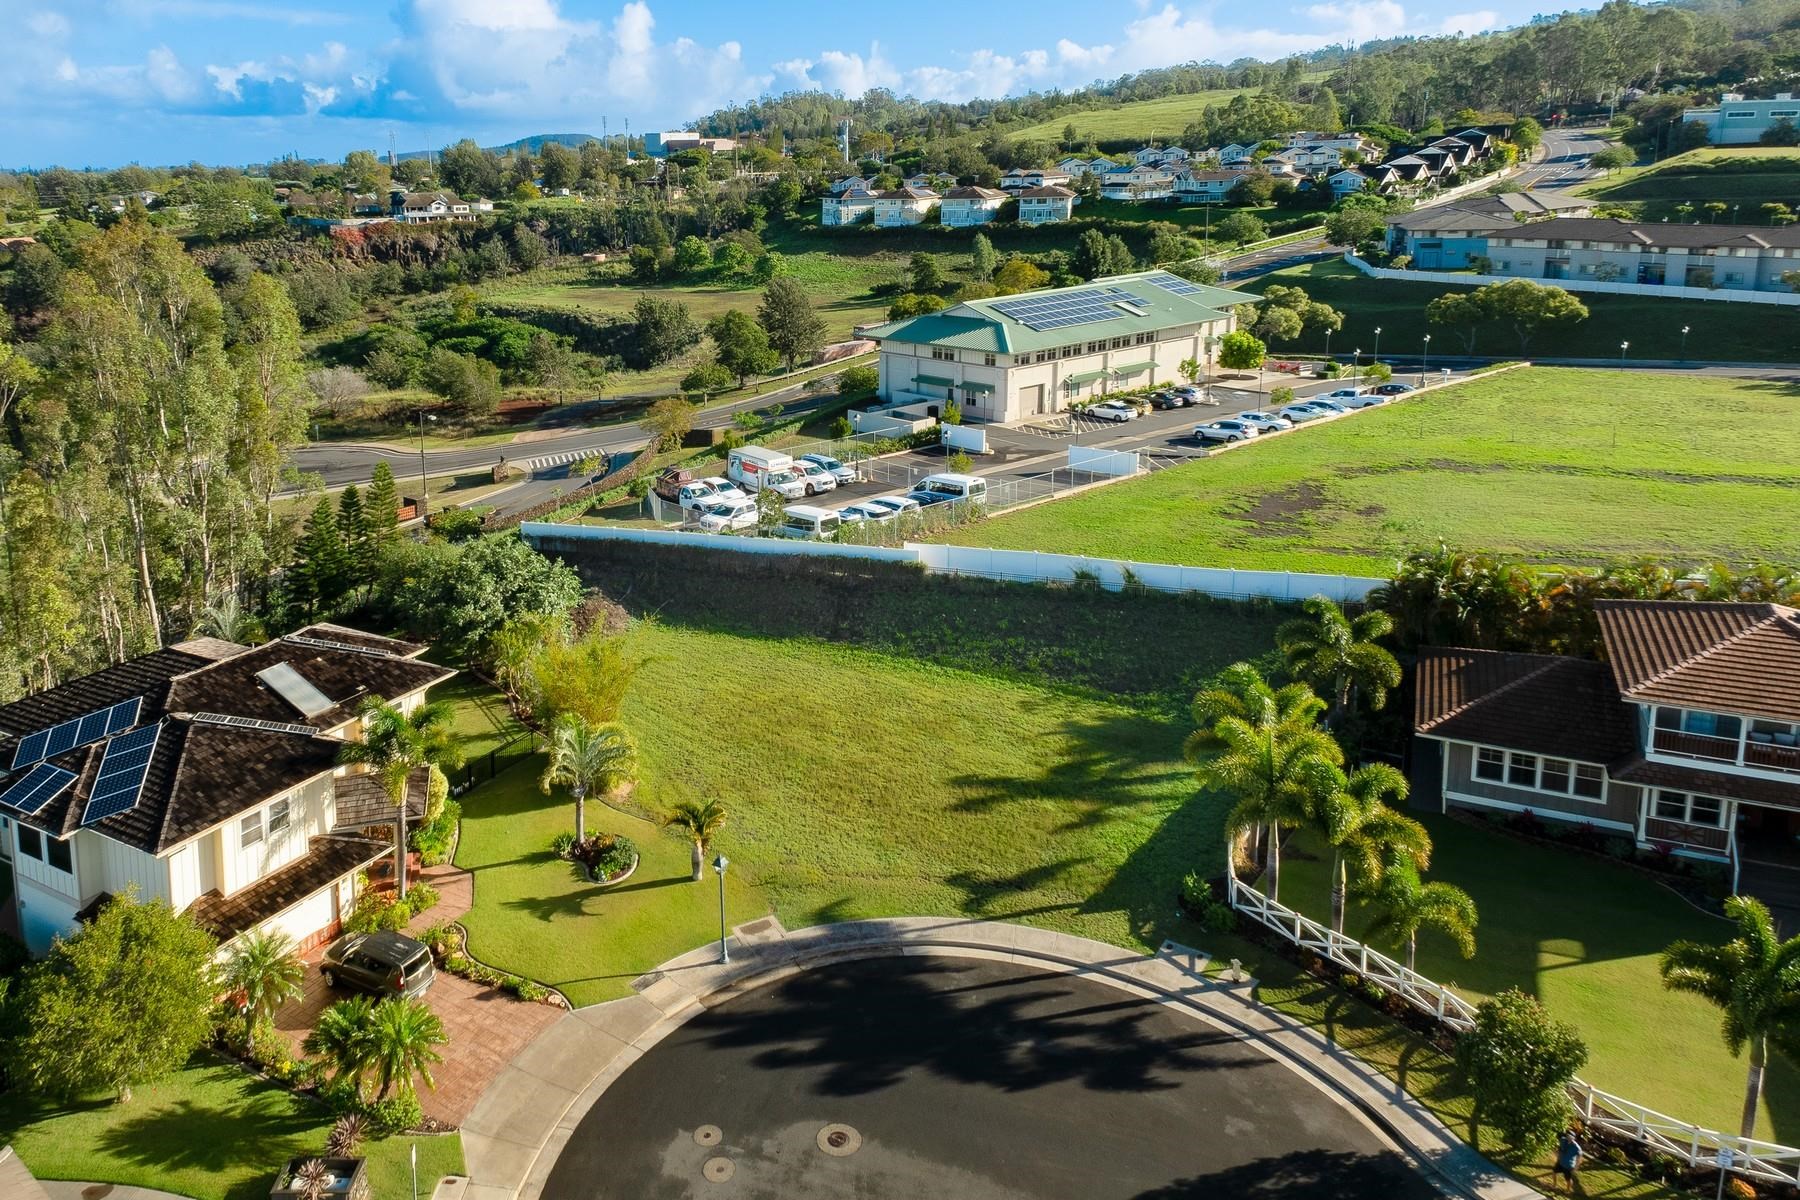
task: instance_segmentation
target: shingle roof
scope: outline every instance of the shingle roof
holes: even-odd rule
[[[1632,700],[1800,721],[1800,611],[1769,603],[1600,600],[1595,607],[1614,682],[1620,692]]]
[[[319,632],[290,635],[173,679],[168,690],[167,707],[170,712],[216,712],[271,721],[306,724],[322,730],[332,728],[349,719],[369,694],[390,698],[412,692],[451,677],[451,669],[380,649],[367,634],[352,642],[331,636],[331,630],[312,627]],[[310,716],[297,710],[257,677],[258,673],[285,662],[334,703],[331,707]],[[361,646],[361,652],[324,645],[319,641],[343,641],[344,646]],[[415,654],[410,643],[391,643]]]
[[[1004,199],[1008,196],[1006,192],[970,185],[953,188],[944,194],[943,199]]]
[[[1560,217],[1553,220],[1508,227],[1513,236],[1535,239],[1583,240],[1607,243],[1695,248],[1727,248],[1764,249],[1772,247],[1800,248],[1800,226],[1760,227],[1662,222],[1638,222],[1592,217]]]
[[[213,889],[199,897],[187,912],[221,942],[256,926],[332,885],[336,880],[371,863],[392,849],[382,842],[350,837],[322,836],[312,838],[308,853],[227,897]]]
[[[160,716],[171,679],[206,666],[215,660],[171,646],[134,658],[0,707],[0,732],[11,736],[0,748],[0,770],[10,765],[10,741],[26,734],[116,704],[135,696],[143,699],[140,722]]]
[[[1059,185],[1048,184],[1019,190],[1016,194],[1021,197],[1046,198],[1072,198],[1077,195],[1073,190]]]
[[[1741,800],[1791,809],[1800,807],[1800,784],[1708,770],[1701,767],[1648,762],[1640,755],[1633,755],[1609,768],[1608,774],[1614,779],[1643,786],[1664,788]]]
[[[1420,734],[1602,764],[1614,761],[1635,748],[1636,731],[1630,707],[1622,702],[1603,664],[1568,657],[1453,648],[1428,647],[1421,651],[1416,671],[1414,729]]]

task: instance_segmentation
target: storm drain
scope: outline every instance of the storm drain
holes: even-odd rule
[[[702,1173],[707,1180],[716,1183],[724,1183],[732,1178],[735,1168],[734,1162],[729,1158],[721,1156],[716,1156],[708,1159],[703,1165]]]
[[[819,1149],[828,1155],[839,1157],[844,1157],[855,1153],[861,1146],[862,1138],[859,1132],[852,1127],[841,1123],[833,1123],[825,1126],[818,1132],[816,1140]]]
[[[699,1146],[708,1147],[718,1145],[722,1139],[722,1132],[719,1126],[708,1124],[698,1127],[693,1134],[693,1139]]]

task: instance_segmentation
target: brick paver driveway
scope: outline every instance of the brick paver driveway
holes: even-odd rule
[[[433,1070],[436,1090],[420,1089],[420,1100],[424,1115],[451,1126],[460,1126],[483,1092],[508,1062],[565,1013],[560,1007],[522,1001],[502,991],[439,971],[424,1000],[442,1021],[449,1042],[439,1049],[445,1060]],[[284,1007],[275,1017],[275,1027],[297,1047],[329,1004],[353,993],[327,989],[318,971],[322,948],[306,955],[307,967],[302,997]],[[440,891],[440,903],[413,923],[421,928],[437,920],[454,920],[469,907],[469,876],[452,868],[435,868],[424,873]]]

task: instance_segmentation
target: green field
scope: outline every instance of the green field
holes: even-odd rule
[[[1206,106],[1223,106],[1245,90],[1227,88],[1163,97],[1068,113],[1036,124],[1003,131],[1009,139],[1061,142],[1066,128],[1073,124],[1078,139],[1101,141],[1129,139],[1156,140],[1169,144],[1176,141],[1188,125],[1200,119]],[[1325,78],[1325,73],[1313,73],[1303,77],[1310,81]]]
[[[137,1185],[204,1200],[253,1200],[268,1196],[274,1174],[290,1157],[321,1151],[332,1121],[321,1107],[274,1084],[258,1080],[239,1066],[203,1053],[164,1081],[137,1088],[131,1101],[121,1104],[103,1098],[60,1105],[15,1089],[0,1096],[0,1145],[11,1143],[24,1163],[40,1178]],[[418,1144],[420,1193],[427,1196],[438,1178],[464,1170],[459,1135],[392,1138],[365,1144],[374,1195],[383,1200],[411,1195],[410,1146]]]
[[[1617,357],[1621,340],[1631,343],[1633,357],[1677,359],[1683,354],[1681,328],[1690,327],[1685,353],[1697,361],[1800,363],[1800,319],[1792,310],[1734,303],[1722,289],[1719,300],[1696,301],[1582,293],[1578,297],[1591,313],[1588,319],[1565,329],[1546,330],[1531,339],[1523,353],[1512,327],[1493,322],[1478,329],[1473,354],[1488,356],[1604,359]],[[1425,321],[1425,304],[1439,296],[1459,289],[1456,273],[1420,273],[1420,282],[1371,279],[1339,260],[1326,260],[1276,271],[1246,285],[1245,291],[1258,292],[1272,284],[1303,287],[1312,298],[1334,306],[1344,315],[1343,329],[1331,335],[1331,351],[1342,354],[1359,348],[1368,354],[1376,348],[1375,328],[1381,328],[1379,346],[1383,352],[1416,357],[1428,332],[1433,356],[1468,354],[1457,330]],[[1324,335],[1310,330],[1300,340],[1271,347],[1274,354],[1324,351]]]
[[[1765,225],[1766,217],[1756,208],[1766,201],[1800,206],[1800,148],[1750,146],[1694,150],[1650,165],[1625,169],[1579,188],[1579,193],[1610,202],[1645,202],[1648,217],[1671,216],[1674,204],[1684,201],[1698,204],[1713,200],[1742,206],[1736,218],[1745,225]],[[1707,219],[1703,211],[1695,211],[1688,219]]]
[[[1211,566],[1382,575],[1408,550],[1437,544],[1568,564],[1655,554],[1679,559],[1792,560],[1800,521],[1800,394],[1791,383],[1614,371],[1534,368],[1507,372],[1237,449],[1213,458],[960,529],[938,540],[1008,549],[1027,549]]]

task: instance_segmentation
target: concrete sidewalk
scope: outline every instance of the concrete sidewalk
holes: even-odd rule
[[[1488,1200],[1527,1200],[1540,1194],[1487,1162],[1397,1085],[1320,1034],[1254,1001],[1252,980],[1237,985],[1204,975],[1205,954],[1169,943],[1151,957],[1063,933],[1005,923],[944,918],[897,918],[855,921],[788,932],[771,916],[734,930],[731,963],[718,964],[716,943],[697,949],[634,981],[635,996],[570,1012],[523,1050],[498,1076],[462,1126],[469,1200],[536,1200],[558,1155],[585,1113],[620,1074],[685,1020],[725,1000],[822,963],[900,954],[988,958],[1089,977],[1183,1010],[1256,1046],[1349,1109],[1421,1167],[1446,1193]]]

